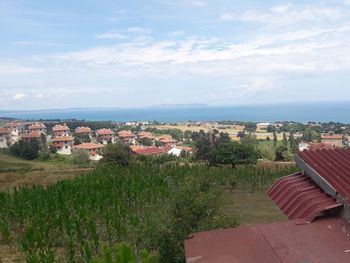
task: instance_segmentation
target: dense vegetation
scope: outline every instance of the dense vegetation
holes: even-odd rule
[[[160,262],[184,262],[183,249],[183,241],[191,232],[223,227],[231,227],[237,225],[236,217],[225,216],[220,212],[221,194],[221,185],[233,187],[243,186],[260,187],[268,185],[277,177],[291,173],[296,168],[259,168],[255,166],[223,167],[212,167],[196,165],[187,166],[171,165],[150,165],[133,163],[128,166],[101,167],[89,175],[83,176],[70,181],[62,181],[45,188],[37,186],[31,189],[25,188],[18,189],[12,193],[0,193],[0,220],[1,242],[17,246],[25,255],[27,262],[52,262],[60,260],[64,262],[88,262],[102,251],[103,244],[112,245],[126,240],[135,248],[137,253],[143,248],[159,252]]]

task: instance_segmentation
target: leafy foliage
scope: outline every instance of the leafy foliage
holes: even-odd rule
[[[112,163],[120,165],[124,165],[124,166],[129,164],[131,157],[131,151],[130,147],[124,144],[120,143],[115,143],[117,144],[110,144],[106,146],[103,150],[103,157],[102,162],[108,163]]]
[[[11,153],[17,156],[28,160],[32,160],[38,157],[40,149],[40,141],[34,138],[29,141],[30,142],[22,140],[21,140],[15,143],[10,149]]]

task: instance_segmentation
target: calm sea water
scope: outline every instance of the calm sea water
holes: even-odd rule
[[[137,120],[140,121],[151,121],[155,120],[163,122],[202,121],[234,120],[239,121],[269,121],[293,121],[306,122],[310,121],[325,122],[332,121],[337,122],[350,123],[350,102],[342,102],[340,103],[325,103],[321,104],[313,103],[306,103],[267,105],[241,106],[209,107],[197,107],[161,108],[127,109],[99,109],[69,110],[42,111],[0,112],[0,116],[27,119],[69,119],[102,120],[125,121]]]

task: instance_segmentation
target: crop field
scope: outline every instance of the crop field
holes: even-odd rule
[[[240,211],[234,211],[245,198],[242,196],[238,203],[232,202],[237,198],[229,192],[245,191],[260,193],[278,177],[294,172],[296,168],[292,166],[266,167],[244,167],[233,169],[227,167],[211,168],[204,166],[181,167],[174,165],[168,167],[133,165],[126,167],[102,167],[89,174],[70,180],[64,180],[52,185],[17,189],[10,193],[0,193],[0,258],[4,263],[17,258],[19,262],[90,262],[94,255],[100,254],[103,244],[113,245],[118,242],[129,242],[137,251],[143,248],[160,253],[161,262],[183,262],[183,240],[192,232],[235,226],[240,222]]]

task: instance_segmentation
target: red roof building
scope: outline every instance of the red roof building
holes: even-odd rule
[[[41,137],[41,133],[39,132],[30,132],[21,136],[22,140],[26,141],[30,141],[32,139],[38,139],[38,141]]]
[[[222,230],[197,233],[185,241],[186,262],[204,263],[255,262],[269,263],[280,262],[315,262],[319,263],[338,262],[350,262],[350,211],[349,207],[350,201],[350,150],[338,149],[306,150],[295,154],[295,160],[302,172],[280,178],[270,187],[267,194],[288,217],[291,221],[269,224],[265,224]]]
[[[56,125],[52,128],[53,134],[54,137],[69,136],[70,134],[69,135],[70,131],[70,128],[65,124],[63,125]]]
[[[322,135],[321,138],[321,142],[327,144],[328,144],[335,147],[343,147],[343,135],[339,134],[334,134],[336,135]]]
[[[111,129],[107,129],[103,128],[96,131],[96,134],[98,141],[104,144],[113,143],[115,142],[115,134]]]
[[[122,130],[124,131],[119,131],[118,133],[118,137],[122,142],[127,143],[134,143],[135,137],[135,135],[130,131]]]
[[[139,155],[159,155],[167,153],[167,148],[161,147],[157,147],[154,146],[150,147],[133,147],[131,148],[133,153]]]
[[[90,136],[92,132],[92,131],[89,127],[85,127],[81,126],[83,127],[77,127],[75,130],[76,133],[82,135],[86,135]]]
[[[61,137],[56,137],[53,139],[52,140],[52,144],[56,149],[58,154],[66,155],[70,155],[72,152],[74,140],[74,138],[70,136],[59,136]]]
[[[83,143],[79,145],[76,145],[75,148],[78,149],[82,149],[88,151],[89,155],[91,160],[99,160],[103,157],[102,156],[100,152],[103,147],[105,147],[105,145],[101,144],[87,143]]]
[[[6,128],[1,128],[0,126],[0,148],[8,148],[9,146],[10,141],[10,137],[11,131],[10,130]]]
[[[45,135],[46,131],[46,127],[43,123],[39,122],[38,122],[31,124],[28,128],[28,130],[29,132],[44,133]]]

